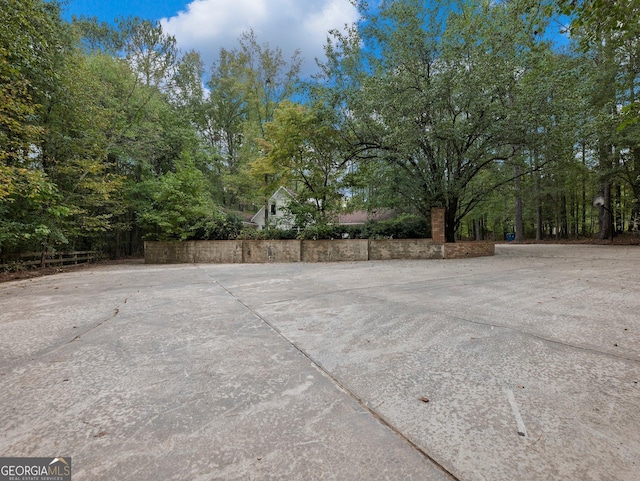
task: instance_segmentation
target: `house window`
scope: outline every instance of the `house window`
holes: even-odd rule
[[[271,215],[276,215],[276,204],[274,203],[275,204],[271,204]]]

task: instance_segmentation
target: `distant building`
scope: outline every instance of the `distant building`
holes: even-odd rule
[[[262,206],[260,210],[251,218],[251,223],[257,226],[258,229],[264,229],[267,224],[270,227],[286,230],[293,228],[293,220],[286,209],[290,202],[296,195],[285,187],[279,187],[271,196],[265,206]],[[265,215],[265,208],[268,208],[267,215]]]
[[[259,229],[264,229],[268,221],[269,227],[286,230],[294,227],[293,219],[286,208],[295,197],[295,193],[284,187],[279,187],[272,195],[269,199],[266,205],[262,207],[251,219],[251,225],[255,226]],[[350,213],[338,214],[337,221],[338,225],[350,226],[363,225],[367,222],[373,220],[388,220],[394,218],[396,214],[392,211],[388,209],[381,209],[373,212],[363,211],[355,211]],[[268,206],[267,219],[265,223],[265,207]]]

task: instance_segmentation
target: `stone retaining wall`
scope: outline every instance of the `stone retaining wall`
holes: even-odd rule
[[[444,258],[449,259],[454,259],[487,256],[493,256],[495,253],[495,244],[492,242],[458,242],[454,243],[447,243],[443,245],[444,249]]]
[[[393,239],[376,240],[354,239],[352,240],[257,240],[161,242],[145,242],[145,262],[149,264],[198,263],[278,263],[301,262],[324,262],[411,259],[444,259],[489,256],[494,254],[495,247],[493,243],[477,242],[467,242],[451,244],[436,244],[430,239]]]
[[[348,261],[365,261],[369,259],[368,240],[364,239],[342,239],[338,240],[306,240],[302,241],[302,255],[301,260],[304,262],[325,262]]]
[[[369,260],[376,260],[407,259],[443,259],[443,254],[442,245],[434,244],[432,239],[387,239],[375,240],[373,239],[369,241]]]
[[[283,263],[300,262],[301,258],[301,245],[299,240],[244,240],[246,241],[239,241],[243,243],[242,252],[243,253],[242,262],[247,263]]]

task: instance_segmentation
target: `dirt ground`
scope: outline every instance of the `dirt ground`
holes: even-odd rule
[[[12,272],[0,272],[0,283],[18,280],[35,278],[69,272],[80,271],[99,266],[103,266],[125,264],[140,264],[144,263],[144,258],[127,258],[116,260],[104,260],[96,262],[73,265],[61,266],[42,268],[28,269]]]

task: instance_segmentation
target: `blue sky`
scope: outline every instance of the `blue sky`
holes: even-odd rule
[[[72,0],[67,0],[67,4],[65,8],[65,18],[70,19],[72,15],[81,16],[95,16],[104,21],[110,21],[119,16],[137,16],[148,19],[157,20],[166,17],[171,17],[181,10],[184,10],[188,2],[180,0]]]
[[[348,0],[131,0],[68,0],[63,16],[69,20],[72,15],[96,17],[100,20],[110,22],[121,16],[136,16],[147,19],[160,21],[165,32],[175,36],[179,48],[184,52],[193,49],[199,51],[208,70],[222,48],[231,49],[237,47],[237,40],[242,32],[253,29],[260,43],[268,43],[270,47],[280,47],[287,59],[299,48],[303,58],[303,75],[315,72],[315,57],[323,58],[323,51],[328,31],[354,22],[358,19],[357,11]]]

